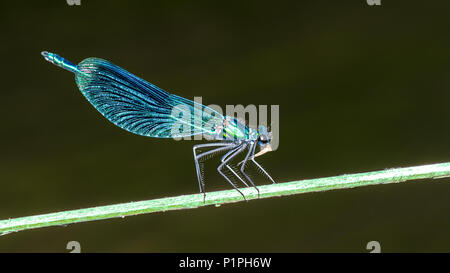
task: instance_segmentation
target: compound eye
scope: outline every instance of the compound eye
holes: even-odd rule
[[[265,144],[268,143],[268,139],[266,135],[260,135],[259,137],[259,141],[261,144]]]

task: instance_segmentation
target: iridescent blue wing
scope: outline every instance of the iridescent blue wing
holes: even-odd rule
[[[215,126],[223,123],[223,116],[212,109],[203,105],[194,105],[193,101],[171,94],[152,84],[103,59],[95,58],[88,58],[78,64],[78,72],[76,72],[76,82],[82,93],[95,108],[112,123],[130,132],[145,136],[163,138],[191,136],[197,134],[213,137]],[[179,106],[185,112],[174,109]],[[195,123],[194,116],[200,117]],[[184,126],[174,126],[180,124]],[[196,126],[194,131],[194,122]]]

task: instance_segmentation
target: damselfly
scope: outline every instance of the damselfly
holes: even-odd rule
[[[255,157],[272,150],[271,145],[272,136],[263,125],[256,129],[250,128],[236,118],[222,115],[211,108],[167,92],[152,84],[105,60],[97,58],[87,58],[76,65],[54,53],[42,52],[44,59],[75,74],[75,80],[81,92],[94,107],[105,117],[117,126],[135,134],[158,138],[177,138],[201,134],[209,140],[218,140],[219,142],[199,144],[193,146],[194,159],[200,192],[205,194],[205,187],[202,169],[200,163],[209,156],[221,152],[225,153],[217,170],[245,199],[243,194],[225,171],[229,171],[241,182],[247,187],[252,186],[259,192],[258,188],[246,172],[246,167],[250,161],[273,183],[275,183],[269,174],[255,161]],[[191,118],[185,119],[180,115],[174,113],[175,107],[180,107],[194,113],[193,117],[200,117],[200,123]],[[243,160],[238,165],[241,176],[231,165],[231,161],[246,150],[247,150]],[[181,130],[174,125],[181,124],[195,130]],[[208,151],[198,152],[206,148]],[[260,152],[255,153],[258,147]]]

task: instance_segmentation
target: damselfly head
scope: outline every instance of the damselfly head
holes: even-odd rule
[[[254,156],[256,157],[260,156],[268,152],[272,151],[271,141],[272,139],[272,133],[268,131],[266,127],[261,125],[261,126],[258,127],[258,137],[257,142],[260,149],[259,152]]]

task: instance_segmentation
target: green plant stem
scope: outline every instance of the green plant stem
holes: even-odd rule
[[[245,201],[236,190],[224,190],[207,193],[205,201],[203,194],[194,194],[143,201],[126,203],[45,214],[11,219],[0,221],[0,235],[23,230],[52,226],[120,217],[172,210],[195,208],[210,205],[219,206],[223,204]],[[389,169],[365,173],[349,174],[325,178],[311,179],[290,182],[259,186],[260,198],[264,198],[330,190],[356,187],[379,184],[396,183],[411,180],[450,177],[450,163],[445,163],[402,168]],[[258,195],[254,188],[243,188],[242,191],[248,200],[257,199]]]

